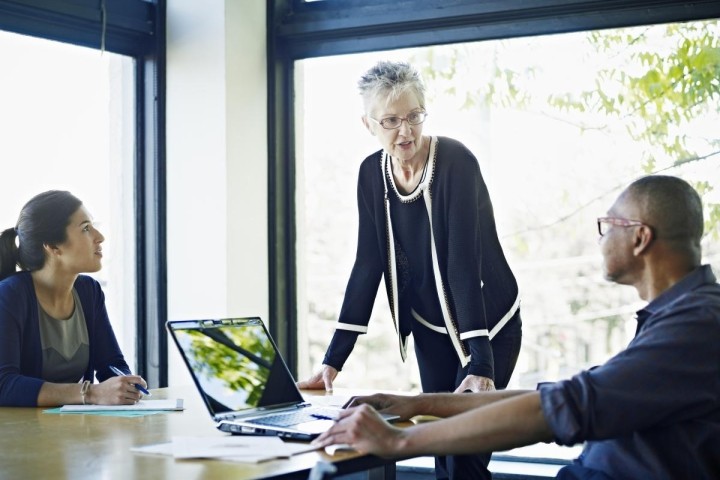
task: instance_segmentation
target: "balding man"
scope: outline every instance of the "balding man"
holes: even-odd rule
[[[637,333],[626,349],[603,365],[580,373],[568,380],[545,385],[536,391],[502,391],[472,394],[424,394],[413,397],[379,394],[355,399],[356,408],[347,409],[333,427],[314,442],[319,446],[345,442],[360,451],[391,457],[400,456],[463,454],[510,449],[542,441],[568,445],[586,442],[581,456],[572,464],[560,470],[557,479],[720,479],[720,287],[709,265],[701,265],[702,203],[695,189],[677,177],[656,175],[642,178],[629,185],[598,224],[605,277],[612,282],[633,286],[648,305],[637,313]],[[401,430],[381,420],[374,409],[408,418],[421,414],[449,418]]]

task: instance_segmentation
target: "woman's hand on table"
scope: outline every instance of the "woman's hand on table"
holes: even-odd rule
[[[316,390],[323,389],[328,392],[333,392],[333,382],[338,374],[338,370],[328,365],[323,365],[321,371],[316,373],[307,380],[297,382],[296,384],[299,389]]]
[[[475,375],[467,375],[465,378],[454,392],[455,393],[475,392],[494,391],[495,387],[493,380],[489,378]]]

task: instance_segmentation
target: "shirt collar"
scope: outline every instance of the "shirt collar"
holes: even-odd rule
[[[680,297],[706,284],[718,282],[710,265],[701,265],[672,286],[663,292],[650,303],[636,313],[636,317],[638,324],[636,333],[639,332],[647,318],[661,310],[672,303]]]

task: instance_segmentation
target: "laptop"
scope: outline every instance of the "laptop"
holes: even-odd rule
[[[233,434],[262,435],[273,435],[300,440],[311,440],[329,428],[340,411],[340,407],[314,406],[304,400],[275,344],[261,319],[256,317],[240,318],[167,321],[166,326],[178,349],[211,416],[219,430]],[[386,420],[395,420],[397,416],[385,415]]]

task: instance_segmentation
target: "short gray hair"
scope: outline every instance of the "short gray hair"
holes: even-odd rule
[[[394,101],[407,91],[415,92],[421,107],[425,108],[425,88],[418,72],[410,64],[403,62],[380,61],[363,75],[358,82],[358,87],[366,109],[372,101],[385,97],[388,103]]]

